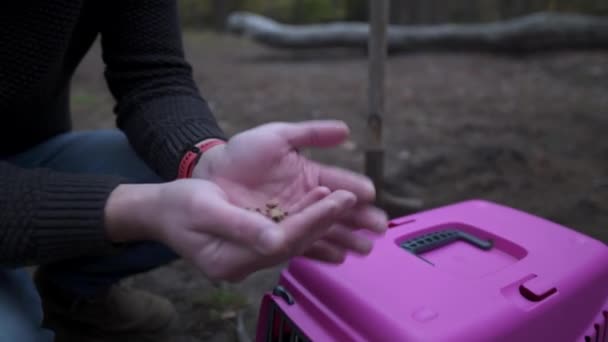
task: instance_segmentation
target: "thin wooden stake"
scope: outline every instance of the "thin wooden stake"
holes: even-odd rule
[[[381,205],[382,201],[381,195],[384,184],[384,163],[383,118],[385,107],[385,64],[387,53],[387,32],[389,8],[388,0],[370,0],[370,31],[368,44],[369,62],[368,100],[369,104],[367,123],[367,131],[365,161],[365,171],[375,184],[377,192],[377,203]]]

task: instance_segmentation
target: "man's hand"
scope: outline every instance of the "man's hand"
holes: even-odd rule
[[[162,184],[122,184],[114,190],[107,201],[105,214],[107,234],[111,241],[120,242],[143,240],[155,240],[165,243],[183,257],[191,262],[212,279],[237,281],[260,269],[280,264],[292,257],[301,254],[306,250],[315,250],[320,259],[336,263],[343,261],[343,254],[317,244],[319,238],[327,235],[333,225],[355,205],[356,199],[351,192],[339,190],[329,194],[321,188],[313,189],[305,202],[314,199],[311,203],[300,203],[305,207],[290,215],[279,225],[266,217],[233,204],[223,190],[212,182],[196,179],[185,179]]]
[[[227,144],[213,147],[204,154],[192,173],[194,178],[210,180],[218,185],[225,193],[229,202],[242,208],[263,208],[268,201],[277,201],[280,206],[291,214],[304,210],[329,194],[339,190],[345,190],[355,195],[357,203],[349,210],[344,212],[336,223],[327,234],[308,249],[303,251],[303,255],[324,261],[329,250],[334,255],[342,255],[349,250],[364,254],[371,250],[371,241],[355,231],[362,228],[383,233],[387,225],[385,213],[371,205],[375,196],[375,190],[372,182],[363,176],[346,170],[323,165],[307,159],[298,152],[300,148],[315,147],[331,147],[342,143],[347,137],[349,133],[348,127],[341,121],[310,121],[300,123],[274,123],[263,125],[241,133],[229,140]]]

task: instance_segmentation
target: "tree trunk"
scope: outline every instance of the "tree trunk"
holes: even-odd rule
[[[491,22],[499,20],[501,17],[499,3],[500,0],[477,0],[476,2],[479,12],[480,22]]]
[[[301,15],[303,11],[303,0],[292,0],[292,23],[300,23],[302,22],[301,17]]]
[[[515,52],[526,52],[545,51],[553,49],[575,49],[608,48],[608,18],[604,17],[544,12],[507,20],[489,23],[406,26],[390,26],[388,34],[388,48],[393,51],[408,50],[465,50]],[[229,29],[234,32],[244,34],[261,43],[278,48],[292,48],[351,47],[366,48],[370,26],[366,23],[337,22],[333,23],[297,26],[280,24],[270,19],[252,13],[235,13],[229,17]]]
[[[418,14],[417,23],[421,24],[426,23],[435,23],[433,9],[434,5],[434,1],[432,0],[422,0],[419,4],[418,10],[419,10]]]
[[[413,0],[391,0],[390,5],[390,13],[389,11],[390,17],[390,23],[395,24],[406,24],[410,23],[409,19],[412,6]]]
[[[223,31],[226,29],[228,18],[231,12],[240,5],[240,0],[211,0],[211,6],[213,18],[213,22],[214,28],[218,31]]]
[[[368,0],[346,0],[346,21],[367,21],[368,17]]]

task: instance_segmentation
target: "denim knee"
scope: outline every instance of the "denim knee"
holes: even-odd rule
[[[116,175],[124,177],[133,183],[157,183],[163,180],[140,157],[132,147],[124,133],[116,129],[105,129],[103,130],[79,131],[62,134],[52,138],[31,149],[9,159],[12,162],[23,167],[43,167],[63,172]]]
[[[116,129],[73,132],[64,138],[72,140],[66,144],[70,147],[64,149],[52,162],[51,167],[59,170],[69,168],[76,172],[84,172],[96,174],[109,174],[121,176],[127,178],[134,183],[157,183],[162,181],[161,177],[156,174],[141,158],[133,148],[124,133]]]
[[[4,269],[0,267],[0,342],[9,341],[23,341],[42,342],[53,341],[55,335],[50,331],[42,327],[42,311],[40,299],[30,276],[23,270]]]
[[[8,317],[2,317],[2,321],[0,323],[0,342],[15,342],[19,341],[30,342],[50,342],[54,341],[54,333],[51,331],[38,326],[34,326],[29,322],[17,319],[11,319]]]

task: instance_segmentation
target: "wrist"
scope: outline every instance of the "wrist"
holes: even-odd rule
[[[209,149],[202,154],[194,168],[192,173],[192,177],[200,179],[211,180],[213,173],[214,168],[216,168],[217,163],[221,160],[221,156],[223,155],[226,148],[226,144],[219,144]]]
[[[220,139],[213,138],[202,141],[198,143],[185,153],[181,160],[178,171],[178,178],[188,178],[192,177],[195,168],[200,162],[201,158],[208,159],[202,156],[210,155],[212,150],[217,150],[218,147],[225,145],[226,141]]]
[[[158,203],[160,189],[158,185],[152,184],[121,184],[112,191],[106,203],[105,210],[105,225],[106,233],[110,241],[117,243],[142,240],[156,240],[158,234],[155,222],[151,219],[156,211],[156,203]]]

